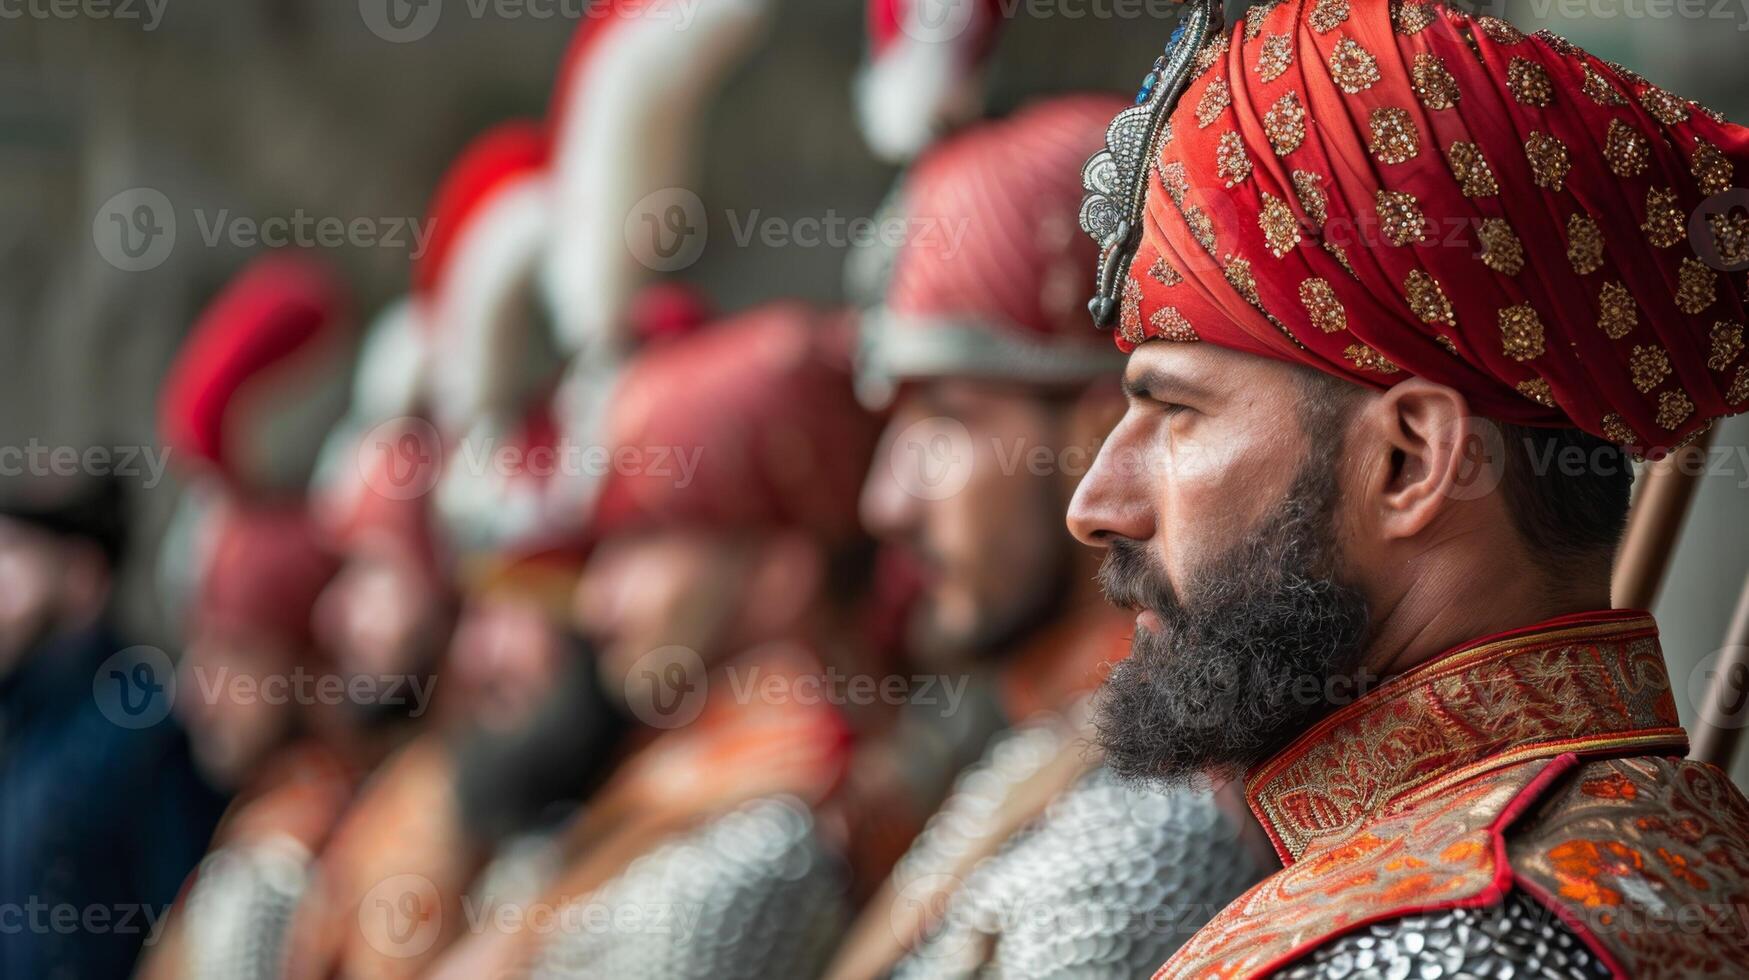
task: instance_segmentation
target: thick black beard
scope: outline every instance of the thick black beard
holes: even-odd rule
[[[1164,626],[1158,632],[1137,628],[1130,657],[1116,665],[1095,700],[1098,739],[1108,765],[1122,777],[1141,782],[1185,786],[1203,777],[1228,780],[1269,759],[1333,708],[1331,692],[1353,693],[1369,625],[1368,606],[1360,594],[1336,580],[1332,466],[1314,462],[1303,469],[1282,505],[1243,540],[1190,574],[1180,597],[1141,543],[1121,538],[1112,543],[1098,577],[1108,599],[1117,605],[1154,611]],[[1340,677],[1355,683],[1332,684]]]
[[[506,732],[475,730],[461,734],[453,745],[458,771],[456,794],[464,826],[476,841],[495,845],[513,835],[549,826],[600,786],[619,757],[618,747],[633,723],[605,691],[593,646],[574,636],[567,661],[546,698],[519,729]]]

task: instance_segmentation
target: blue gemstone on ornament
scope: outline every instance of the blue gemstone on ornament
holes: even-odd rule
[[[1182,37],[1185,30],[1185,25],[1182,18],[1170,36],[1165,49],[1166,53],[1170,55],[1174,47],[1178,44]]]
[[[1157,74],[1150,72],[1143,80],[1135,99],[1135,104],[1140,105],[1147,101],[1156,85],[1158,80]]]

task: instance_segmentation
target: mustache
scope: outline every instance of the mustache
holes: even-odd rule
[[[1152,555],[1141,542],[1125,538],[1116,538],[1109,543],[1096,580],[1106,601],[1120,608],[1145,609],[1164,615],[1176,612],[1180,606],[1177,595],[1164,570],[1158,567]]]

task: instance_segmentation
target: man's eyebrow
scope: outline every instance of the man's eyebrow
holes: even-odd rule
[[[1208,389],[1180,375],[1158,368],[1146,368],[1125,376],[1122,381],[1123,392],[1131,399],[1150,399],[1168,401],[1205,399],[1210,394]]]

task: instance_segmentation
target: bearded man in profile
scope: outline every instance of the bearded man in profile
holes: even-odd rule
[[[1661,456],[1749,403],[1742,278],[1720,272],[1749,260],[1745,222],[1708,204],[1742,180],[1749,133],[1557,37],[1427,4],[1356,0],[1300,0],[1254,7],[1229,37],[1213,2],[1191,4],[1183,29],[1087,168],[1083,224],[1102,246],[1095,320],[1117,326],[1129,406],[1070,505],[1069,526],[1082,541],[1108,550],[1100,578],[1112,602],[1138,612],[1132,656],[1114,669],[1098,705],[1107,763],[1134,779],[1244,779],[1246,797],[1285,866],[1227,908],[1174,955],[1158,976],[1738,976],[1749,970],[1740,906],[1749,894],[1749,803],[1717,768],[1689,762],[1653,620],[1641,610],[1610,610],[1610,567],[1629,503],[1632,455]]]

